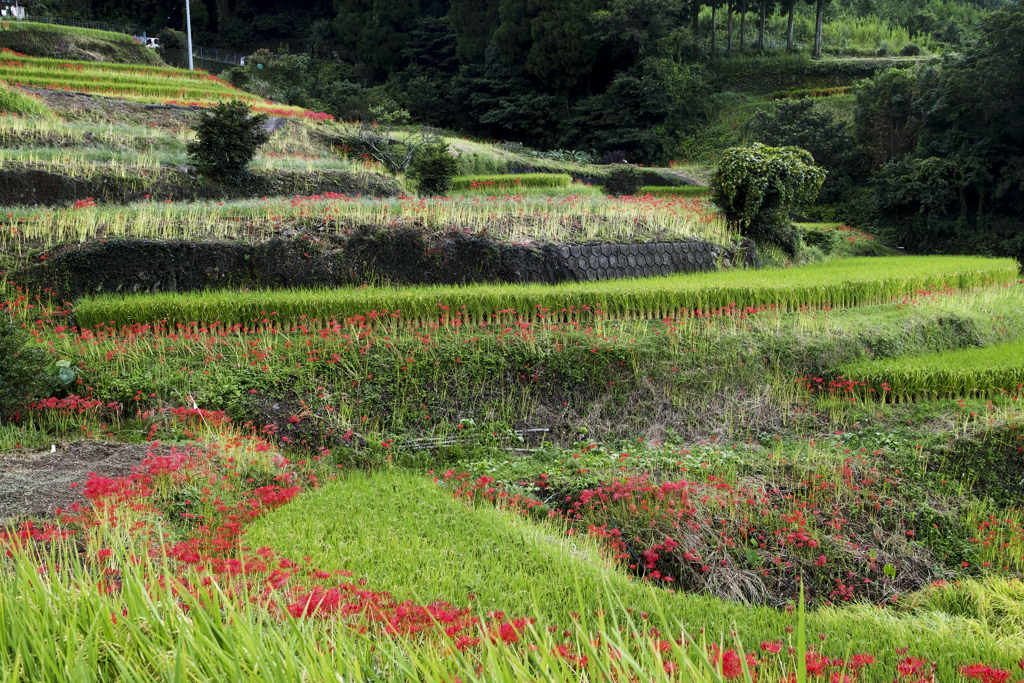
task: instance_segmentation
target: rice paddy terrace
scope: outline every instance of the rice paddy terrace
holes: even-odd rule
[[[800,260],[758,248],[763,268],[749,268],[740,242],[699,190],[658,187],[637,197],[613,198],[577,179],[595,168],[552,168],[549,180],[474,176],[467,160],[460,188],[445,197],[419,197],[368,161],[337,146],[346,126],[293,112],[253,163],[257,173],[309,189],[232,198],[161,195],[186,161],[187,110],[167,99],[213,102],[233,91],[212,79],[149,66],[92,63],[80,69],[38,59],[2,68],[10,90],[40,107],[0,118],[0,171],[68,178],[66,200],[36,204],[0,199],[0,516],[0,680],[509,680],[805,681],[1013,682],[1024,659],[1024,467],[1020,399],[1024,378],[1024,281],[1012,258],[895,256],[864,231],[837,225],[804,225]],[[585,248],[597,258],[649,256],[678,272],[636,278],[608,262],[601,280],[545,266]],[[694,273],[655,258],[659,245],[698,245],[713,257]],[[344,176],[389,192],[316,191]],[[118,193],[75,194],[97,178],[127,178]],[[48,77],[84,93],[105,88],[103,99],[45,88]]]

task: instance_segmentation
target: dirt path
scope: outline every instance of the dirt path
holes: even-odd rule
[[[127,475],[146,457],[147,445],[89,441],[79,441],[59,447],[54,454],[48,449],[42,451],[0,455],[0,524],[26,517],[37,517],[52,514],[56,508],[68,509],[75,502],[83,501],[81,486],[93,472],[101,476],[112,477]],[[80,484],[71,489],[73,483]]]

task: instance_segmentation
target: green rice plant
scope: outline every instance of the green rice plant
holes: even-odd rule
[[[482,151],[460,151],[457,156],[459,174],[465,176],[489,176],[506,174],[509,166],[508,161]],[[444,138],[450,144],[461,144],[457,139]]]
[[[547,173],[531,173],[529,174],[461,176],[455,178],[452,185],[452,190],[480,190],[491,191],[495,190],[508,191],[513,191],[517,188],[538,187],[568,187],[572,181],[572,177],[567,174]]]
[[[992,343],[1024,337],[1024,321],[1014,316],[1024,303],[1024,287],[999,287],[963,294],[944,294],[877,306],[832,310],[812,309],[788,314],[734,309],[699,319],[609,320],[555,326],[545,319],[521,325],[513,314],[483,328],[468,324],[417,323],[400,317],[388,321],[365,329],[343,323],[325,331],[320,320],[303,320],[249,331],[217,325],[189,325],[191,340],[180,339],[178,325],[161,323],[115,330],[104,328],[69,335],[49,328],[38,340],[58,358],[72,359],[88,368],[82,378],[99,400],[128,402],[142,388],[154,406],[192,396],[201,406],[229,410],[233,418],[250,419],[246,400],[250,389],[325,388],[305,398],[322,426],[317,433],[356,431],[370,439],[452,434],[461,418],[508,424],[532,423],[540,406],[551,406],[553,420],[564,419],[567,399],[569,414],[616,421],[618,435],[660,438],[664,417],[650,421],[652,397],[670,401],[677,411],[704,411],[709,400],[742,388],[744,398],[762,396],[779,406],[805,406],[808,396],[794,384],[794,374],[820,376],[824,368],[869,357],[868,347],[888,356],[961,348],[976,342]],[[750,418],[744,407],[731,403],[713,414],[716,424],[743,424]],[[18,305],[16,322],[36,329],[45,311]],[[541,366],[545,372],[516,382],[516,367]],[[273,308],[258,321],[278,319]],[[12,434],[10,447],[29,436]],[[423,345],[423,333],[430,334],[431,345]],[[410,394],[420,400],[393,400]]]
[[[202,82],[218,83],[230,87],[226,82],[201,70],[191,70],[163,65],[146,65],[112,62],[99,62],[63,59],[50,57],[39,57],[18,55],[12,56],[8,54],[4,58],[9,60],[4,63],[6,68],[28,72],[42,72],[72,76],[79,74],[111,75],[118,74],[155,78],[161,77],[171,80],[188,80]]]
[[[154,171],[160,170],[162,160],[149,154],[125,151],[118,153],[104,152],[96,150],[70,152],[66,150],[34,147],[22,148],[0,149],[0,163],[11,164],[23,164],[35,167],[53,167],[59,172],[64,168],[67,175],[73,177],[96,172],[103,168],[108,169],[116,173],[123,172],[128,169]]]
[[[54,118],[51,109],[38,99],[0,82],[0,113],[9,114],[30,115],[43,118]]]
[[[192,100],[237,99],[249,102],[262,103],[260,99],[225,86],[198,82],[192,79],[177,80],[158,76],[140,76],[121,74],[94,76],[88,74],[58,75],[38,70],[23,70],[0,66],[0,80],[19,85],[104,94],[112,96],[124,96]]]
[[[807,97],[829,97],[837,95],[843,95],[852,92],[854,88],[853,86],[840,86],[842,87],[820,88],[810,88],[778,91],[771,94],[772,99],[781,99],[785,98],[792,99],[801,99]]]
[[[904,655],[935,662],[937,680],[954,680],[959,666],[980,662],[1008,670],[1024,652],[1013,626],[1020,611],[1020,587],[1008,581],[963,582],[956,593],[909,596],[904,612],[868,605],[807,611],[801,599],[794,614],[766,606],[750,606],[656,588],[617,573],[591,539],[562,534],[558,524],[533,521],[487,505],[469,507],[423,475],[394,471],[350,474],[268,513],[239,540],[246,546],[279,541],[284,547],[264,547],[289,570],[274,572],[275,580],[342,586],[312,608],[306,593],[247,580],[247,576],[195,567],[171,557],[169,527],[151,528],[160,518],[119,505],[118,524],[102,520],[86,534],[61,541],[60,530],[40,526],[0,531],[5,560],[0,579],[0,672],[11,681],[134,681],[235,680],[280,682],[300,680],[443,681],[540,681],[629,680],[720,683],[725,679],[752,683],[755,666],[759,681],[785,681],[794,670],[822,674],[822,659],[864,654],[873,663],[859,670],[857,680],[873,683],[891,680]],[[406,629],[398,615],[426,604],[427,594],[457,594],[456,608],[467,605],[475,622],[455,633],[479,636],[466,642],[446,633],[453,607],[434,603],[416,629]],[[147,526],[168,546],[147,547]],[[256,562],[237,565],[245,572],[270,572]],[[494,607],[502,601],[518,611],[499,615]],[[344,606],[363,606],[367,612],[338,609],[344,594]],[[352,580],[322,570],[353,571]],[[824,663],[841,675],[845,664]],[[743,643],[758,656],[746,658]],[[478,585],[488,592],[468,595]],[[415,595],[413,604],[396,602]]]
[[[186,144],[196,136],[192,130],[184,126],[172,129],[156,126],[134,125],[109,121],[98,122],[86,120],[60,121],[51,116],[46,118],[0,115],[0,157],[5,161],[33,166],[52,166],[56,172],[74,175],[109,170],[100,166],[106,164],[150,170],[159,169],[162,164],[187,164]],[[274,133],[270,141],[260,149],[252,165],[259,170],[297,170],[312,175],[324,170],[353,170],[359,165],[346,154],[340,153],[318,139],[317,130],[322,124],[304,123],[285,127]]]
[[[913,401],[943,397],[986,397],[1009,393],[1020,396],[1024,387],[1024,342],[1018,341],[989,347],[891,359],[880,359],[837,367],[833,372],[847,379],[862,383],[868,391],[874,391],[880,400],[895,402]]]
[[[690,186],[644,186],[638,189],[638,194],[642,195],[649,194],[653,196],[680,197],[698,197],[710,194],[710,188],[705,186],[692,185]]]
[[[76,306],[76,318],[82,328],[111,322],[121,325],[164,319],[172,323],[213,322],[253,326],[305,319],[325,323],[375,311],[378,315],[399,314],[404,320],[451,320],[458,312],[463,322],[481,323],[496,316],[527,319],[570,320],[607,316],[619,318],[664,318],[738,307],[771,306],[784,312],[809,307],[849,307],[888,302],[921,290],[951,288],[968,289],[1013,282],[1019,271],[1015,260],[978,257],[931,256],[923,257],[858,258],[772,271],[733,270],[655,278],[560,284],[487,285],[405,288],[384,287],[355,289],[242,292],[220,291],[197,294],[108,295],[82,299]]]
[[[558,187],[520,187],[490,186],[472,189],[453,191],[458,192],[459,196],[474,197],[507,197],[514,196],[518,198],[545,199],[565,200],[580,199],[604,199],[607,195],[600,186],[574,182],[568,186]]]

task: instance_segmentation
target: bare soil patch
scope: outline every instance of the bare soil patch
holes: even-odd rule
[[[59,447],[54,454],[48,449],[34,452],[0,455],[0,524],[28,517],[40,517],[53,514],[57,508],[68,509],[73,503],[83,501],[82,486],[92,473],[107,477],[127,476],[146,457],[147,445],[91,441],[79,441]]]
[[[59,115],[69,120],[80,119],[94,119],[114,121],[143,125],[154,125],[158,127],[171,129],[191,126],[195,115],[205,108],[197,106],[171,105],[139,102],[89,93],[23,86],[23,90],[37,96]]]

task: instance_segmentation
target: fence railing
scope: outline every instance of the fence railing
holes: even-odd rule
[[[39,23],[45,23],[85,28],[113,32],[122,33],[130,35],[138,35],[142,31],[132,28],[108,23],[66,18],[47,16],[39,16],[26,14],[23,21]]]
[[[198,46],[193,46],[193,57],[238,65],[244,65],[246,54],[211,48],[206,48]]]

